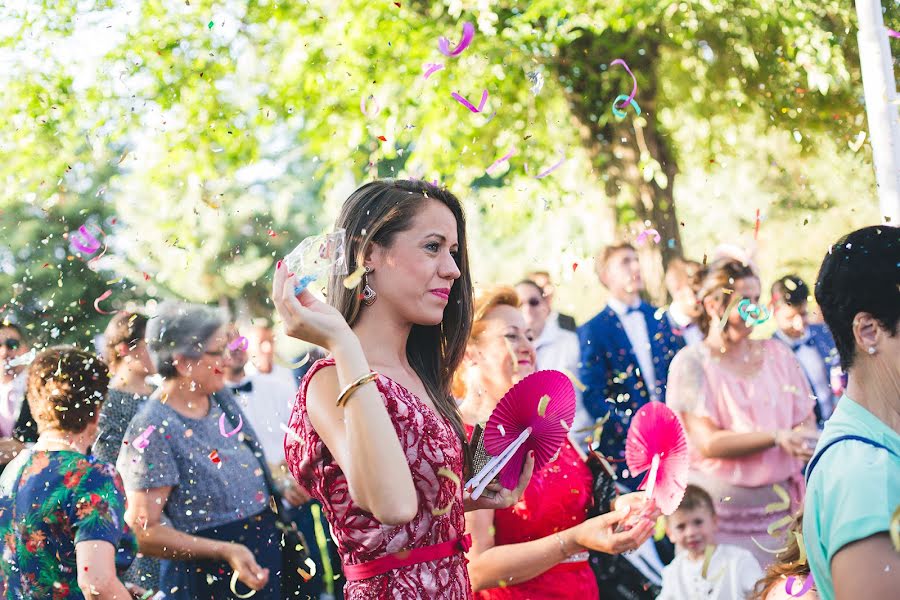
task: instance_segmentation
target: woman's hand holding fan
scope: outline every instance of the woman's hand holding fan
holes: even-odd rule
[[[617,554],[634,550],[643,544],[652,534],[654,527],[654,523],[646,519],[641,519],[632,526],[623,529],[623,524],[634,517],[630,503],[624,503],[611,512],[591,518],[572,529],[574,541],[581,548],[609,554]],[[633,493],[622,497],[634,496]]]
[[[464,490],[464,511],[488,509],[493,510],[500,510],[510,507],[518,502],[531,479],[535,462],[533,452],[529,452],[525,460],[516,489],[510,490],[502,486],[499,482],[493,481],[486,485],[482,493],[477,499],[473,499],[470,490]]]
[[[648,471],[639,488],[646,490],[646,503],[641,512],[624,524],[626,528],[633,525],[634,519],[653,519],[657,508],[662,514],[669,515],[675,511],[682,500],[687,481],[688,465],[687,444],[684,430],[675,413],[663,403],[653,401],[640,408],[633,416],[626,440],[626,464],[633,475]]]
[[[549,370],[533,373],[515,384],[503,397],[493,411],[479,439],[473,439],[476,445],[474,452],[477,472],[463,488],[471,493],[470,501],[478,501],[484,492],[488,491],[496,478],[505,490],[525,490],[522,484],[527,453],[534,457],[533,469],[540,469],[557,453],[564,442],[575,411],[575,392],[570,380],[564,373]]]

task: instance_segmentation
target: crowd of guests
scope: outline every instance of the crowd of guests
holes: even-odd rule
[[[162,303],[151,317],[133,311],[116,314],[103,334],[102,357],[67,345],[30,353],[26,327],[0,324],[0,529],[3,540],[0,589],[3,598],[308,598],[700,598],[773,600],[795,596],[823,599],[886,598],[897,588],[900,560],[887,533],[900,500],[900,238],[897,227],[869,227],[848,235],[828,249],[815,286],[816,311],[810,310],[811,288],[794,274],[774,281],[764,305],[761,275],[745,257],[717,256],[704,264],[675,259],[664,276],[672,302],[665,308],[646,303],[638,251],[624,242],[600,250],[594,268],[608,295],[607,305],[583,325],[554,310],[554,287],[547,272],[529,272],[516,284],[473,291],[462,207],[450,191],[419,181],[374,181],[355,191],[345,203],[335,227],[346,229],[348,272],[365,272],[356,288],[337,275],[328,280],[327,303],[297,287],[297,275],[278,262],[271,295],[287,334],[316,348],[294,365],[278,364],[273,330],[268,324],[231,322],[220,310],[173,301]],[[471,440],[510,386],[544,368],[566,372],[576,389],[576,416],[558,456],[538,471],[528,456],[515,490],[492,483],[478,499],[461,485],[471,474]],[[664,402],[676,412],[686,432],[691,466],[683,501],[664,521],[624,462],[625,438],[635,412],[649,402]],[[770,338],[753,334],[763,323],[775,329]]]

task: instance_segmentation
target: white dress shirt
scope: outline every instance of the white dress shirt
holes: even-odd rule
[[[662,591],[656,600],[744,600],[764,573],[752,553],[742,548],[726,544],[719,544],[713,552],[705,579],[702,574],[703,558],[692,560],[685,551],[677,553],[675,558],[663,571]]]
[[[683,338],[686,346],[702,341],[704,337],[698,325],[677,306],[679,305],[671,304],[667,311],[673,326],[679,330]]]
[[[563,329],[559,326],[558,319],[551,316],[547,320],[541,333],[535,342],[538,370],[560,370],[564,369],[573,374],[577,373],[581,358],[579,337],[576,333]],[[591,434],[582,430],[591,428],[594,420],[587,411],[582,402],[581,392],[576,388],[576,411],[573,421],[570,425],[570,438],[572,442],[586,449],[589,445],[583,440]]]
[[[10,438],[18,418],[22,403],[24,399],[28,371],[24,370],[9,382],[0,382],[0,438]]]
[[[609,307],[615,312],[622,324],[625,332],[631,344],[633,352],[637,360],[641,375],[652,400],[659,400],[655,387],[655,368],[653,362],[652,349],[646,323],[643,312],[638,311],[627,314],[630,308],[639,308],[640,302],[630,307],[615,298],[610,298],[608,302]]]
[[[248,363],[247,368],[248,374],[240,383],[251,382],[253,391],[235,393],[245,418],[249,421],[257,435],[267,461],[271,466],[285,461],[284,450],[284,433],[280,425],[287,425],[298,390],[293,374],[290,370],[275,364],[271,373],[259,373]]]
[[[802,337],[794,339],[787,336],[779,330],[775,332],[776,337],[790,346],[801,365],[811,384],[812,390],[816,397],[823,421],[828,419],[834,410],[832,399],[832,392],[830,384],[830,376],[824,361],[816,348],[810,344],[810,335],[807,330]]]

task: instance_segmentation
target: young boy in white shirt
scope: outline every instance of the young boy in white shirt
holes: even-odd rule
[[[744,600],[764,573],[755,558],[748,550],[726,544],[716,544],[717,520],[712,500],[708,493],[698,486],[688,485],[679,508],[667,520],[667,534],[676,547],[676,557],[662,572],[662,591],[656,600]],[[708,547],[712,555],[705,566]]]

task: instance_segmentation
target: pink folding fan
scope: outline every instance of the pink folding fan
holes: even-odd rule
[[[683,497],[688,473],[688,453],[684,429],[674,412],[663,403],[654,401],[640,408],[633,416],[626,439],[625,450],[626,463],[632,475],[650,470],[638,488],[646,490],[648,499],[652,497],[663,514],[670,515],[677,509]]]
[[[502,398],[490,416],[480,440],[472,440],[478,445],[474,451],[477,473],[465,486],[474,489],[472,497],[477,499],[486,485],[499,476],[499,483],[509,490],[516,487],[527,451],[535,451],[535,472],[543,467],[561,448],[573,419],[575,410],[575,392],[569,377],[558,371],[546,370],[533,373],[515,384]]]

